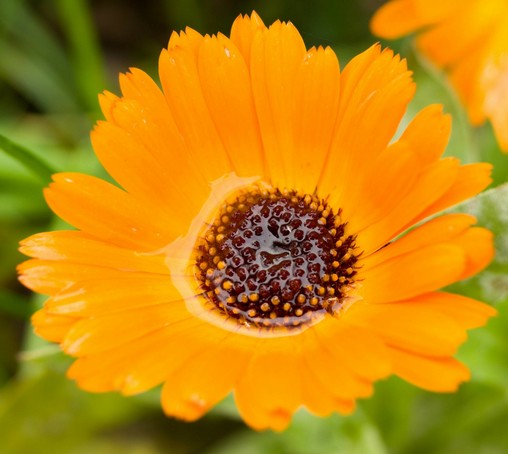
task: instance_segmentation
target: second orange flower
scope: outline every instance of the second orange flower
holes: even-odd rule
[[[491,122],[501,148],[508,153],[508,2],[504,0],[392,0],[378,10],[371,23],[372,32],[381,38],[392,39],[414,32],[418,32],[417,47],[438,66],[447,72],[461,99],[465,105],[471,121],[474,125],[481,125],[487,118]]]

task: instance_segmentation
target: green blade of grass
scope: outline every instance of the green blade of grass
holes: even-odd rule
[[[0,134],[0,149],[23,165],[40,178],[43,182],[47,183],[51,181],[51,175],[55,172],[49,165],[39,158],[32,152],[26,148],[8,139],[4,136]]]
[[[61,24],[66,34],[70,45],[75,73],[75,78],[79,88],[82,100],[89,111],[94,112],[98,109],[97,95],[101,90],[105,88],[105,80],[103,60],[99,42],[87,0],[59,0],[56,4],[61,21]]]
[[[58,76],[52,69],[49,63],[33,56],[24,49],[17,48],[14,44],[0,41],[0,79],[4,80],[13,87],[34,104],[43,112],[57,113],[64,112],[75,112],[80,109],[74,95],[68,88],[61,84]]]
[[[71,80],[72,70],[64,49],[52,28],[37,11],[34,5],[27,4],[26,0],[2,0],[0,3],[0,27],[2,31],[2,39],[12,44],[16,43],[17,47],[34,56],[38,57],[39,61],[51,66],[53,72],[59,76],[59,82],[68,88],[72,88]]]

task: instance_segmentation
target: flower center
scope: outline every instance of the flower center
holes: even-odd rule
[[[345,224],[338,213],[334,213],[327,203],[314,195],[300,195],[293,191],[256,188],[224,204],[199,245],[196,256],[196,276],[209,304],[226,317],[235,319],[242,325],[264,327],[295,327],[309,322],[318,313],[325,311],[332,313],[339,310],[348,287],[352,284],[356,271],[355,237],[345,234]]]

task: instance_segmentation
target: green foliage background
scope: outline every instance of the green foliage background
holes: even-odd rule
[[[382,0],[318,0],[314,2],[283,0],[208,0],[123,2],[119,0],[0,0],[0,133],[35,153],[19,160],[19,150],[0,140],[0,147],[10,153],[0,153],[0,453],[208,453],[213,454],[304,453],[385,453],[500,454],[508,452],[508,220],[508,157],[500,152],[489,125],[472,130],[456,96],[441,73],[416,53],[409,39],[389,44],[407,58],[418,85],[417,96],[409,108],[407,120],[426,104],[441,102],[455,121],[448,153],[460,157],[464,162],[487,161],[494,164],[494,183],[487,193],[454,209],[477,214],[480,223],[496,232],[497,257],[490,267],[479,276],[453,286],[454,291],[487,301],[498,309],[500,315],[485,328],[473,332],[458,356],[472,368],[473,379],[452,396],[427,393],[394,378],[378,383],[374,397],[359,404],[358,410],[350,417],[315,418],[303,411],[297,414],[291,427],[282,434],[252,432],[240,421],[229,398],[198,423],[186,424],[164,417],[158,403],[158,390],[131,399],[114,394],[93,395],[81,391],[64,376],[70,361],[56,347],[33,336],[28,322],[30,315],[43,300],[30,294],[16,282],[15,265],[24,260],[17,250],[17,241],[31,234],[55,228],[60,222],[53,217],[42,198],[43,172],[31,172],[46,165],[54,169],[80,171],[105,177],[91,150],[88,133],[99,116],[97,94],[105,88],[118,93],[117,73],[136,65],[155,75],[159,50],[166,45],[170,32],[190,26],[204,33],[227,32],[238,13],[250,13],[254,8],[268,24],[276,19],[291,20],[299,29],[308,45],[330,45],[336,50],[342,65],[377,40],[368,33],[368,20]]]

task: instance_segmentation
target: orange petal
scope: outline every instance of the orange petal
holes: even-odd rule
[[[112,112],[114,107],[120,98],[114,94],[106,90],[98,96],[99,103],[102,111],[106,119],[110,121],[112,117]]]
[[[463,329],[470,329],[479,327],[485,325],[488,319],[496,315],[497,311],[492,307],[488,305],[470,298],[460,295],[442,292],[438,292],[418,296],[411,299],[410,303],[412,307],[420,306],[430,310],[434,310],[452,319]],[[405,302],[400,302],[400,304],[405,304]]]
[[[402,237],[391,243],[386,247],[362,260],[362,266],[363,272],[368,273],[369,269],[400,255],[437,243],[446,243],[460,247],[466,253],[466,264],[460,279],[464,279],[477,273],[489,264],[494,255],[492,233],[486,229],[478,228],[467,228],[475,222],[475,218],[469,215],[461,214],[453,214],[436,218],[418,227]]]
[[[126,106],[137,107],[131,112],[118,112],[115,119],[112,111],[107,121],[117,122],[146,146],[147,152],[155,158],[165,168],[160,171],[168,171],[177,159],[180,166],[192,163],[185,157],[185,144],[176,125],[164,95],[159,87],[149,75],[137,68],[131,68],[129,73],[121,74],[119,78],[121,88]],[[189,166],[188,172],[193,172],[193,167]]]
[[[507,103],[499,101],[508,98],[508,66],[506,63],[506,56],[508,52],[508,33],[505,20],[499,26],[497,32],[492,39],[497,47],[491,51],[493,55],[488,60],[482,72],[482,83],[477,90],[481,91],[485,91],[484,106],[485,111],[492,124],[496,136],[501,148],[504,152],[508,152],[508,118],[508,108]],[[505,18],[508,13],[508,4],[504,3],[504,9],[503,14]]]
[[[434,244],[448,242],[465,232],[476,220],[473,216],[466,214],[450,214],[435,218],[420,226],[419,226],[400,238],[392,242],[383,248],[362,260],[362,269],[367,270],[380,264],[396,257],[422,248]]]
[[[181,31],[180,33],[173,31],[170,37],[168,44],[168,49],[174,49],[178,47],[193,55],[197,58],[198,51],[202,41],[203,37],[200,33],[189,27],[185,27],[185,31]]]
[[[492,170],[492,165],[487,163],[476,163],[458,167],[457,175],[454,182],[446,192],[439,198],[422,212],[418,216],[415,220],[411,221],[410,224],[413,224],[431,215],[439,212],[456,204],[476,195],[488,186],[492,180],[490,175]]]
[[[494,132],[501,148],[505,153],[508,152],[508,134],[507,129],[505,125],[508,124],[508,110],[504,104],[499,102],[495,109],[489,112],[489,118],[492,123],[493,129],[494,127]],[[503,98],[501,99],[506,99],[506,96]]]
[[[453,355],[457,349],[466,339],[466,333],[454,321],[443,314],[423,305],[413,305],[410,301],[403,304],[396,303],[378,304],[355,304],[348,310],[344,316],[348,322],[365,328],[380,336],[386,344],[422,354],[441,356]]]
[[[485,35],[499,19],[499,8],[492,8],[492,2],[486,2],[482,0],[470,0],[466,8],[462,6],[455,8],[454,14],[450,15],[447,20],[440,23],[420,35],[417,40],[418,47],[439,66],[450,66],[471,52],[474,52],[477,46],[484,46]],[[443,46],[444,41],[447,45]]]
[[[326,329],[326,326],[322,326],[324,322],[314,328],[309,329],[303,339],[304,343],[304,355],[302,355],[302,361],[305,368],[315,377],[319,387],[323,388],[334,396],[336,400],[343,401],[349,401],[354,400],[359,397],[367,397],[371,395],[373,391],[371,382],[360,377],[343,362],[340,357],[337,359],[337,352],[341,345],[335,346],[331,343],[335,340],[332,334],[334,330],[341,330],[345,325],[333,319],[330,323],[330,329]],[[362,344],[357,348],[362,348]]]
[[[172,213],[181,223],[188,223],[195,211],[199,210],[208,192],[208,184],[189,159],[187,150],[178,132],[167,126],[168,121],[167,114],[164,121],[154,115],[143,103],[130,99],[120,99],[112,108],[112,122],[99,122],[92,132],[91,137],[95,152],[103,165],[114,179],[126,190],[140,199],[154,205],[163,206],[165,211]]]
[[[34,328],[35,333],[46,340],[54,342],[61,342],[68,332],[73,326],[77,322],[77,318],[58,315],[50,314],[44,309],[41,309],[34,313],[31,319],[31,322]]]
[[[395,39],[412,32],[419,28],[425,24],[419,16],[415,12],[414,2],[410,0],[393,0],[387,2],[377,10],[370,23],[371,32],[376,36],[386,39]]]
[[[336,397],[333,392],[318,379],[313,370],[308,368],[305,364],[301,364],[300,371],[300,375],[302,382],[302,400],[305,407],[312,413],[318,416],[324,417],[328,416],[333,412],[338,412],[345,415],[352,413],[355,408],[355,399],[341,399]]]
[[[484,109],[486,92],[484,85],[480,83],[485,63],[485,49],[482,47],[478,47],[465,54],[453,67],[449,69],[449,78],[465,106],[467,110],[470,122],[474,125],[478,126],[484,123],[486,118],[486,113]]]
[[[360,232],[357,242],[366,255],[383,246],[398,234],[402,233],[415,218],[450,188],[456,178],[459,166],[458,160],[451,158],[446,158],[435,162],[422,170],[414,186],[391,212],[385,213],[385,217]]]
[[[452,244],[459,246],[466,252],[466,267],[460,279],[466,279],[476,274],[490,263],[495,253],[493,241],[493,233],[486,229],[477,227],[475,228],[471,228],[453,240]]]
[[[55,314],[76,315],[82,317],[97,317],[107,314],[115,313],[118,317],[122,317],[121,312],[133,310],[158,304],[168,304],[182,299],[179,292],[171,283],[169,276],[157,276],[138,273],[120,273],[116,275],[111,275],[106,279],[90,280],[77,283],[63,290],[48,300],[47,305],[47,311]]]
[[[293,99],[295,75],[306,53],[305,46],[299,33],[291,23],[286,24],[277,21],[267,30],[263,30],[255,35],[251,52],[251,75],[254,100],[267,162],[272,184],[281,188],[292,187],[293,179],[290,174],[292,166],[294,138],[292,134],[291,113],[291,103]]]
[[[202,174],[206,181],[213,181],[231,172],[231,164],[209,112],[207,104],[202,92],[198,69],[195,55],[178,45],[162,51],[159,61],[159,73],[165,96],[177,125],[189,150],[189,157],[198,171]]]
[[[163,211],[157,210],[138,200],[116,187],[100,179],[87,175],[75,173],[61,173],[53,175],[54,182],[44,192],[48,204],[55,213],[74,226],[99,239],[110,242],[119,246],[140,250],[149,251],[157,250],[170,242],[177,236],[182,233],[183,226],[179,225],[178,220],[166,215]]]
[[[183,192],[187,195],[192,192],[193,186],[202,191],[206,188],[208,183],[199,172],[189,154],[188,146],[177,126],[169,106],[163,93],[151,77],[144,72],[136,68],[131,68],[129,73],[120,75],[120,86],[127,103],[139,107],[132,112],[130,117],[125,114],[121,115],[117,114],[115,119],[130,135],[134,137],[145,146],[147,152],[160,164],[160,176],[171,180],[167,182],[169,188],[176,188],[178,193]],[[184,192],[177,190],[185,188]],[[190,40],[185,38],[186,43]]]
[[[348,228],[351,233],[356,233],[385,218],[388,211],[395,210],[405,196],[413,187],[417,181],[420,164],[418,157],[409,151],[404,143],[396,142],[388,147],[377,156],[365,163],[361,173],[347,190],[347,194],[337,190],[330,195],[330,205],[342,207],[343,219],[348,219]],[[341,198],[343,194],[347,196]]]
[[[364,271],[360,271],[363,286],[360,290],[364,300],[369,303],[396,301],[406,299],[444,287],[460,279],[466,266],[466,254],[461,247],[450,244],[435,244],[418,249],[384,262],[377,266]]]
[[[159,121],[166,123],[172,123],[173,121],[170,111],[163,94],[161,90],[154,80],[147,73],[140,69],[136,68],[130,68],[128,73],[120,73],[119,78],[120,88],[124,98],[134,100],[142,104],[153,113],[154,117],[159,117]]]
[[[109,314],[83,319],[74,325],[67,335],[62,343],[62,347],[67,354],[78,356],[94,354],[117,347],[144,336],[169,324],[175,325],[192,317],[187,311],[183,302],[174,301],[169,303],[149,306],[120,313]]]
[[[32,259],[21,263],[18,267],[19,279],[25,286],[38,293],[53,295],[69,290],[74,285],[83,281],[114,280],[122,279],[127,280],[137,276],[142,279],[158,278],[161,277],[150,273],[139,273],[127,272],[106,267],[62,261],[52,261],[36,259]]]
[[[400,138],[400,142],[406,143],[409,149],[417,155],[422,165],[427,165],[437,160],[444,152],[448,143],[451,131],[451,115],[443,113],[441,105],[434,104],[428,106],[420,111],[409,124]]]
[[[50,295],[56,294],[69,287],[77,281],[89,278],[104,278],[110,270],[99,266],[95,266],[68,263],[64,261],[49,261],[35,259],[28,260],[18,265],[19,281],[26,287],[35,292]]]
[[[234,335],[229,335],[229,341],[225,340],[217,345],[211,345],[196,356],[192,357],[168,378],[163,388],[161,398],[164,411],[170,415],[188,421],[193,421],[199,418],[227,395],[233,388],[241,375],[244,371],[253,352],[243,351],[235,347]]]
[[[267,29],[266,28],[262,20],[255,11],[253,12],[250,17],[247,15],[243,16],[241,15],[237,17],[232,26],[230,37],[232,42],[235,44],[242,54],[247,67],[250,67],[251,57],[251,51],[252,43],[257,32]]]
[[[368,330],[349,324],[347,317],[343,319],[345,323],[339,330],[330,323],[325,332],[325,326],[319,326],[314,330],[322,345],[328,345],[329,351],[334,358],[334,362],[344,368],[351,371],[354,375],[368,381],[374,381],[388,376],[391,370],[386,349],[382,342]],[[364,360],[367,354],[370,357],[368,363]]]
[[[464,3],[462,0],[448,0],[444,2],[440,0],[412,0],[414,3],[419,15],[425,18],[426,23],[438,22],[447,18],[455,13],[457,8],[463,7]]]
[[[239,51],[233,43],[222,34],[217,37],[205,37],[201,45],[198,57],[198,70],[204,97],[212,118],[237,175],[247,177],[264,175],[264,159],[261,139],[252,94],[248,69]]]
[[[150,155],[144,147],[129,134],[113,124],[100,121],[91,134],[92,144],[98,158],[114,179],[126,190],[132,194],[139,197],[153,200],[160,204],[164,202],[166,189],[163,183],[165,183],[159,163]],[[131,101],[120,100],[112,109],[114,117],[129,116],[127,120],[120,120],[118,124],[134,124],[136,115],[132,115],[133,110],[142,110],[141,106]],[[132,171],[134,167],[136,171]]]
[[[140,393],[156,386],[162,382],[183,364],[203,349],[207,339],[195,335],[203,324],[197,317],[192,317],[187,320],[169,324],[144,336],[122,345],[96,354],[79,358],[71,367],[68,372],[69,378],[76,380],[81,388],[91,392],[120,391],[124,394],[129,395]]]
[[[330,153],[320,180],[320,188],[325,195],[337,191],[342,191],[340,200],[348,198],[348,188],[354,185],[358,172],[362,168],[386,148],[396,131],[408,104],[414,93],[415,87],[405,61],[394,55],[392,51],[386,49],[381,52],[380,47],[375,45],[348,63],[341,76],[341,91],[339,111]],[[388,104],[390,109],[385,109]]]
[[[163,256],[159,255],[143,255],[96,239],[78,231],[52,231],[33,235],[20,242],[20,252],[31,257],[47,260],[64,260],[69,262],[92,265],[98,265],[126,271],[138,271],[168,275],[169,272]]]
[[[240,377],[235,392],[235,398],[239,412],[247,423],[255,429],[260,430],[270,428],[276,431],[283,431],[289,423],[292,415],[301,404],[301,381],[299,377],[299,336],[293,338],[291,343],[287,338],[270,339],[266,349],[262,341],[258,347],[255,355]]]
[[[470,376],[470,372],[463,364],[452,358],[444,357],[435,357],[418,355],[394,348],[390,348],[390,352],[394,367],[394,372],[403,379],[417,386],[430,391],[439,392],[455,392],[461,383],[469,380]]]
[[[462,0],[448,0],[444,2],[440,0],[392,0],[381,6],[375,14],[370,25],[372,33],[377,36],[387,39],[395,39],[425,26],[437,23],[452,15],[458,8],[463,6]]]
[[[294,140],[293,159],[289,164],[292,169],[292,181],[295,189],[299,189],[308,194],[314,193],[317,188],[319,175],[321,174],[330,146],[336,120],[340,90],[340,72],[339,63],[333,50],[328,47],[324,49],[320,48],[309,50],[297,70],[294,85],[294,97],[292,113],[292,119]]]
[[[139,69],[131,68],[129,73],[120,76],[120,85],[123,93],[128,102],[136,101],[138,106],[143,106],[134,112],[136,114],[132,119],[125,115],[116,117],[116,121],[124,120],[123,125],[126,130],[139,141],[160,165],[159,174],[167,186],[167,192],[183,197],[186,202],[190,202],[193,207],[199,206],[206,194],[209,182],[204,178],[193,160],[187,144],[177,126],[170,108],[162,91],[148,75]],[[186,38],[181,40],[183,45],[192,41],[191,47],[199,46],[202,36],[188,28]]]

